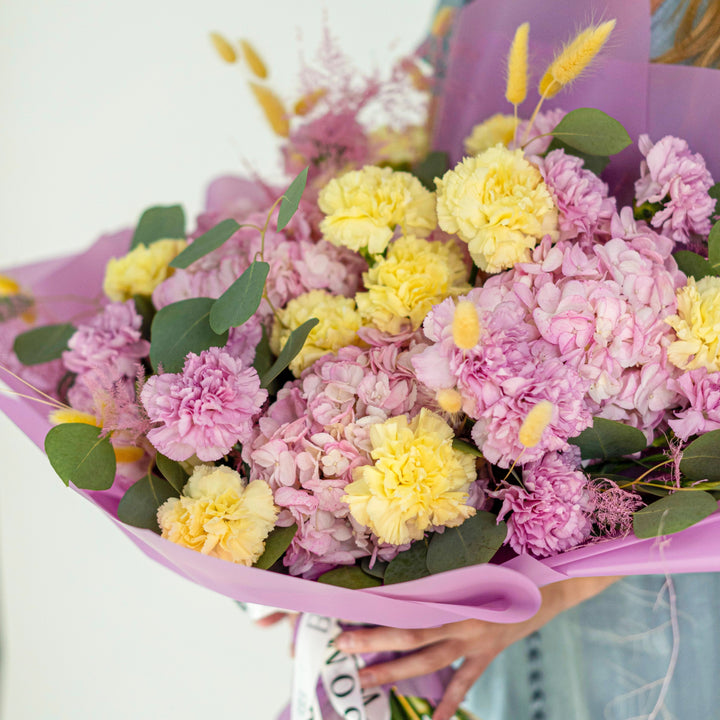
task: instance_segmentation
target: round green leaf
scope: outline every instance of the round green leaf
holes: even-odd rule
[[[695,481],[720,481],[720,430],[714,430],[702,435],[688,445],[683,451],[680,467],[681,472],[688,478]]]
[[[720,222],[716,222],[713,226],[709,234],[708,241],[708,261],[714,275],[720,275]]]
[[[185,239],[185,222],[184,211],[180,205],[160,206],[152,207],[144,211],[136,227],[130,247],[131,250],[140,245],[148,246],[159,240],[168,239]]]
[[[687,276],[699,280],[707,276],[713,275],[713,269],[708,260],[696,253],[686,250],[679,250],[672,254],[677,263],[680,270]]]
[[[221,222],[196,239],[184,250],[179,254],[169,263],[170,267],[183,269],[186,268],[197,260],[222,246],[241,226],[233,219],[226,219]]]
[[[25,365],[35,365],[51,361],[60,358],[63,352],[67,349],[69,340],[77,329],[71,324],[66,323],[39,327],[20,334],[15,338],[13,349],[19,360]]]
[[[157,371],[160,365],[164,371],[173,373],[181,371],[187,354],[191,352],[198,354],[212,346],[222,347],[227,343],[228,333],[215,333],[210,326],[209,317],[215,299],[200,297],[180,301],[167,306],[158,311],[152,320],[150,358],[153,368]]]
[[[278,232],[285,228],[297,210],[306,185],[308,173],[308,166],[300,172],[292,182],[284,194],[280,206],[278,214],[277,228]]]
[[[252,317],[257,310],[262,299],[266,281],[270,267],[268,263],[260,261],[254,261],[241,275],[215,302],[212,307],[209,319],[211,328],[218,333],[223,333],[231,327],[239,327]]]
[[[298,529],[297,525],[294,524],[288,527],[275,527],[269,534],[265,541],[265,550],[253,566],[263,569],[268,569],[274,565],[282,556],[290,545]]]
[[[717,510],[717,501],[709,493],[702,491],[680,491],[658,500],[633,514],[633,527],[636,537],[643,539],[672,534],[683,530],[699,522]]]
[[[583,459],[597,459],[606,460],[632,454],[644,450],[647,446],[647,440],[642,432],[636,428],[616,421],[595,417],[591,427],[585,429],[578,437],[570,438],[568,442],[579,447]]]
[[[498,523],[496,515],[485,511],[478,511],[475,516],[468,518],[458,527],[445,529],[442,533],[435,533],[430,542],[427,554],[427,568],[431,574],[478,564],[489,562],[501,546],[507,536],[507,528],[504,522]]]
[[[551,133],[555,137],[561,139],[565,144],[590,155],[605,156],[615,155],[632,143],[631,138],[621,123],[605,113],[595,108],[579,108],[566,114]]]
[[[352,589],[358,589],[374,587],[382,585],[382,581],[363,572],[362,569],[356,566],[337,567],[325,573],[318,578],[318,582],[329,584]]]
[[[100,437],[101,428],[86,424],[76,423],[67,423],[53,427],[45,437],[45,451],[54,470],[67,486],[71,481],[76,487],[96,491],[109,489],[113,484],[116,472],[116,460],[114,450],[108,437]]]
[[[178,461],[171,460],[161,453],[157,453],[156,458],[156,465],[158,470],[177,492],[181,493],[188,479],[188,475]]]
[[[398,554],[388,565],[385,571],[384,579],[385,585],[414,580],[430,575],[427,565],[428,543],[427,539],[423,539],[413,543],[409,549]]]
[[[120,521],[132,526],[159,532],[159,527],[157,521],[157,509],[170,498],[179,496],[178,492],[164,479],[152,474],[148,474],[135,483],[126,492],[118,505],[117,516]]]

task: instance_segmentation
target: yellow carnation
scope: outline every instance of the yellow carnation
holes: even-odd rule
[[[704,367],[710,372],[720,371],[720,277],[707,276],[696,282],[694,278],[688,278],[688,284],[677,291],[677,314],[665,319],[671,325],[677,334],[678,340],[670,344],[668,351],[668,359],[677,367],[688,370]]]
[[[248,566],[254,564],[264,551],[266,537],[274,527],[278,512],[270,487],[264,481],[256,480],[246,485],[240,475],[230,467],[201,465],[196,468],[186,484],[181,497],[168,499],[158,510],[158,521],[163,536],[173,542],[209,555]]]
[[[107,264],[103,290],[109,299],[115,301],[125,301],[136,295],[151,295],[156,286],[165,280],[172,272],[169,264],[187,245],[186,240],[166,239],[155,242],[148,246],[141,244],[121,258],[112,258]]]
[[[335,245],[347,247],[357,252],[366,251],[373,256],[384,252],[398,225],[402,227],[405,234],[411,233],[425,238],[436,226],[434,195],[422,186],[418,179],[406,172],[395,172],[388,168],[367,166],[360,170],[351,171],[329,182],[321,191],[318,198],[318,205],[326,216],[319,225],[324,237]]]
[[[530,260],[530,251],[543,236],[549,234],[553,239],[557,238],[557,211],[539,170],[525,159],[521,150],[511,150],[498,145],[473,158],[466,158],[436,182],[438,190],[438,215],[440,227],[447,232],[455,233],[468,244],[472,258],[482,270],[492,273],[513,267],[515,263]]]
[[[517,120],[511,115],[498,113],[481,123],[474,126],[469,137],[464,140],[465,152],[470,155],[477,155],[499,144],[507,146],[513,141]]]
[[[386,257],[379,260],[362,276],[368,292],[358,293],[356,297],[358,309],[363,318],[371,322],[382,331],[397,334],[409,326],[417,330],[432,307],[447,297],[466,293],[471,288],[467,283],[468,269],[460,250],[454,242],[435,242],[410,236],[399,238],[390,245]]]
[[[357,331],[362,325],[361,315],[357,312],[354,299],[333,295],[323,290],[313,290],[290,301],[285,308],[279,311],[274,323],[269,346],[277,356],[293,330],[312,318],[316,318],[320,321],[311,331],[302,349],[290,364],[289,368],[296,377],[319,358],[328,353],[336,353],[341,347],[358,343]]]
[[[467,504],[469,486],[476,478],[474,458],[470,455],[455,451],[452,446],[453,429],[438,415],[426,409],[422,410],[410,423],[404,415],[370,426],[373,464],[356,468],[353,472],[353,482],[346,486],[343,500],[348,503],[352,516],[361,524],[369,527],[382,542],[400,545],[422,538],[425,531],[434,526],[456,527],[475,514],[475,509]]]
[[[387,126],[383,126],[370,133],[369,138],[372,156],[384,162],[395,166],[412,163],[427,154],[429,141],[428,134],[425,127],[416,125],[398,129]]]

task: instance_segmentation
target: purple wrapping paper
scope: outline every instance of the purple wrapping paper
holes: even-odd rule
[[[714,118],[720,117],[720,74],[716,71],[648,64],[649,20],[647,3],[609,0],[605,3],[525,0],[476,0],[460,15],[451,47],[445,89],[436,126],[436,147],[449,150],[455,160],[472,125],[496,112],[507,112],[509,108],[503,97],[504,60],[516,26],[529,18],[533,68],[541,68],[556,47],[591,16],[617,17],[618,26],[602,59],[586,78],[581,78],[573,88],[547,103],[547,108],[597,106],[620,120],[634,138],[647,131],[654,140],[671,131],[687,138],[693,150],[703,153],[716,178],[720,177],[720,156],[713,142]],[[540,561],[522,555],[503,564],[469,567],[409,583],[355,591],[236,565],[177,546],[148,531],[124,526],[114,517],[120,495],[112,489],[101,493],[78,491],[108,515],[145,554],[189,580],[234,599],[396,627],[427,627],[471,617],[496,622],[519,622],[533,615],[540,605],[540,586],[569,577],[676,572],[720,571],[720,514],[713,515],[694,527],[665,539],[639,540],[633,537],[598,543]],[[43,295],[69,293],[97,296],[108,257],[126,252],[130,234],[126,232],[102,238],[86,252],[65,260],[52,260],[8,271],[11,276]],[[0,394],[0,408],[41,448],[49,426],[44,405]],[[605,178],[612,184],[628,181],[637,174],[639,154],[633,146],[614,158]],[[75,314],[79,307],[69,303],[55,307],[58,322]],[[536,98],[529,98],[522,114],[530,114]],[[19,391],[25,388],[10,378],[6,384]]]

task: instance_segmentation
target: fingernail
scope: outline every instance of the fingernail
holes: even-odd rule
[[[376,683],[376,679],[374,674],[371,670],[367,669],[362,669],[358,672],[360,683],[362,687],[373,687]]]
[[[343,633],[337,636],[334,640],[334,646],[340,650],[344,652],[351,652],[355,644],[353,636],[348,634]]]

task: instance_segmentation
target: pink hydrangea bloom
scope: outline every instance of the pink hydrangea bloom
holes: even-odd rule
[[[522,455],[522,462],[536,461],[549,451],[567,449],[569,440],[591,424],[592,419],[584,400],[588,384],[573,365],[565,363],[558,350],[541,337],[518,295],[485,286],[471,291],[465,298],[475,304],[480,319],[481,333],[479,343],[471,350],[460,350],[452,340],[452,326],[455,304],[451,298],[436,306],[425,320],[424,332],[435,344],[414,358],[413,363],[420,380],[433,389],[456,388],[463,398],[463,410],[476,421],[472,431],[473,440],[490,462],[508,467]],[[543,399],[553,404],[552,417],[537,446],[527,448],[520,444],[518,434],[523,421],[532,408]]]
[[[211,348],[198,354],[188,353],[182,372],[157,375],[148,379],[141,393],[141,400],[150,419],[156,426],[147,433],[148,440],[161,452],[172,459],[181,461],[196,455],[201,461],[214,461],[228,453],[237,442],[244,442],[250,435],[254,421],[267,397],[267,390],[261,389],[257,372],[218,348]]]
[[[336,356],[328,355],[317,362],[297,380],[281,390],[276,400],[260,418],[252,440],[243,446],[243,458],[251,466],[251,479],[259,478],[268,482],[281,509],[277,523],[285,526],[296,523],[299,529],[284,560],[292,574],[313,578],[337,565],[352,564],[359,557],[390,560],[403,548],[382,543],[365,527],[354,521],[342,499],[355,467],[371,463],[369,431],[372,424],[400,414],[416,415],[424,405],[434,407],[432,394],[417,382],[410,359],[425,346],[419,342],[417,333],[391,338],[375,330],[363,332],[368,348],[344,347]],[[486,498],[481,488],[472,493],[473,502],[482,504]]]
[[[138,361],[147,356],[150,348],[150,343],[141,337],[142,317],[136,312],[133,300],[122,303],[110,303],[87,323],[80,325],[68,342],[68,350],[63,353],[62,360],[67,369],[79,374],[98,369],[113,369],[113,375],[134,378],[137,372]]]
[[[684,409],[675,413],[676,418],[668,421],[670,426],[679,438],[686,440],[692,436],[720,429],[720,372],[708,373],[704,367],[680,374],[676,381],[679,392],[688,405]]]
[[[663,207],[652,217],[651,224],[678,243],[688,243],[694,233],[706,237],[711,229],[711,218],[715,205],[714,199],[707,193],[714,182],[702,156],[691,152],[685,140],[672,136],[666,136],[656,143],[652,142],[647,134],[639,137],[639,148],[645,159],[641,165],[641,177],[635,183],[636,201],[638,205],[645,203],[661,203]]]
[[[592,172],[583,167],[584,163],[582,159],[565,153],[562,149],[551,151],[545,158],[535,159],[559,211],[558,221],[561,240],[574,238],[579,235],[591,236],[600,230],[608,232],[610,221],[615,212],[615,199],[608,197],[608,186]]]
[[[518,553],[529,553],[538,557],[551,556],[573,547],[587,540],[592,529],[591,514],[593,507],[586,476],[578,469],[579,453],[570,452],[565,454],[549,453],[537,462],[523,466],[522,486],[513,485],[504,487],[495,493],[502,501],[502,507],[498,516],[499,520],[506,519],[508,530],[507,543]]]

